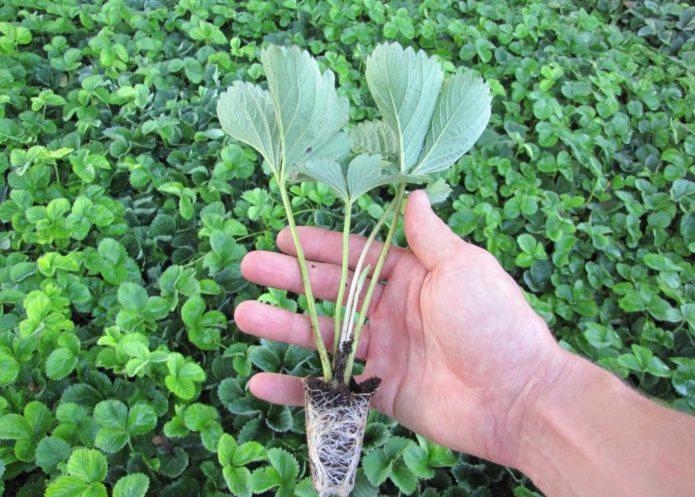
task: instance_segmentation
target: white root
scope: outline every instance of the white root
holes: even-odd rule
[[[344,350],[345,344],[351,343],[354,332],[354,323],[357,311],[358,302],[366,281],[367,276],[371,270],[371,266],[367,265],[361,273],[354,273],[360,275],[356,280],[356,285],[351,285],[350,291],[348,296],[346,312],[343,329],[341,335],[338,349],[339,351]]]
[[[324,384],[319,388],[315,382],[322,380],[304,378],[307,438],[312,477],[315,489],[320,497],[348,497],[353,488],[361,454],[362,444],[369,408],[369,404],[374,392],[362,393],[346,392],[331,388]]]

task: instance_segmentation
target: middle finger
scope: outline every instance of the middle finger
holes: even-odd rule
[[[241,262],[241,272],[245,279],[259,285],[288,290],[292,292],[300,294],[304,293],[300,270],[296,258],[287,255],[265,251],[255,251],[247,254]],[[339,266],[332,264],[307,261],[310,283],[313,292],[316,298],[336,302],[340,283],[341,270]],[[384,289],[383,283],[376,285],[370,307],[370,312],[377,306]],[[349,272],[347,284],[349,288],[353,273]],[[369,285],[370,279],[366,279],[365,288]],[[346,300],[348,291],[344,291]]]

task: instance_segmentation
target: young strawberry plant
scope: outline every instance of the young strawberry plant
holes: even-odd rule
[[[337,94],[333,72],[320,70],[318,62],[300,48],[270,46],[260,53],[268,88],[240,81],[235,82],[218,100],[217,111],[223,130],[238,142],[251,146],[260,154],[278,189],[296,251],[312,329],[322,368],[322,377],[305,377],[305,415],[310,465],[314,487],[320,496],[348,496],[354,485],[370,401],[382,380],[373,377],[358,384],[353,375],[356,352],[372,297],[397,228],[407,183],[429,183],[433,194],[440,196],[448,189],[443,181],[435,181],[437,174],[451,167],[478,139],[490,119],[491,99],[487,85],[470,72],[457,72],[446,79],[439,63],[424,53],[392,43],[378,45],[367,59],[365,77],[371,94],[381,115],[379,120],[362,122],[348,131],[349,111],[348,99]],[[343,241],[338,303],[335,308],[333,345],[329,351],[320,333],[316,301],[311,287],[308,268],[297,231],[288,185],[305,181],[317,182],[331,188],[343,204]],[[392,200],[370,233],[361,252],[349,286],[348,245],[353,207],[360,197],[379,187],[388,187],[393,193]],[[374,267],[365,263],[367,251],[385,226],[387,233]]]

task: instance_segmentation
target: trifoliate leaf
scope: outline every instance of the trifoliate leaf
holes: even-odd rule
[[[223,130],[236,140],[252,147],[260,153],[272,170],[278,172],[280,165],[281,140],[275,111],[270,93],[254,85],[243,82],[235,82],[227,91],[220,96],[217,105],[217,114]]]
[[[182,355],[178,353],[172,353],[167,360],[167,366],[169,373],[165,378],[165,384],[169,390],[177,396],[185,400],[190,400],[195,396],[196,390],[196,383],[202,383],[206,377],[204,370],[198,364],[186,361]]]
[[[426,136],[425,145],[417,165],[412,172],[418,174],[428,174],[446,169],[452,165],[466,152],[470,149],[483,132],[489,120],[491,112],[491,98],[488,86],[479,78],[475,78],[470,71],[466,73],[454,75],[444,83],[435,108],[430,126]]]
[[[443,74],[440,66],[434,58],[430,58],[422,51],[415,52],[412,48],[403,49],[398,43],[378,45],[367,59],[366,68],[366,79],[371,93],[383,117],[384,122],[392,129],[398,141],[398,152],[401,171],[408,172],[418,161],[442,84]]]

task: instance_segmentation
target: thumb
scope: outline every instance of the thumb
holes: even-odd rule
[[[452,256],[466,244],[435,214],[430,205],[428,197],[424,190],[417,190],[410,194],[408,200],[405,211],[404,224],[406,237],[410,247],[419,260],[430,270],[442,260]]]

